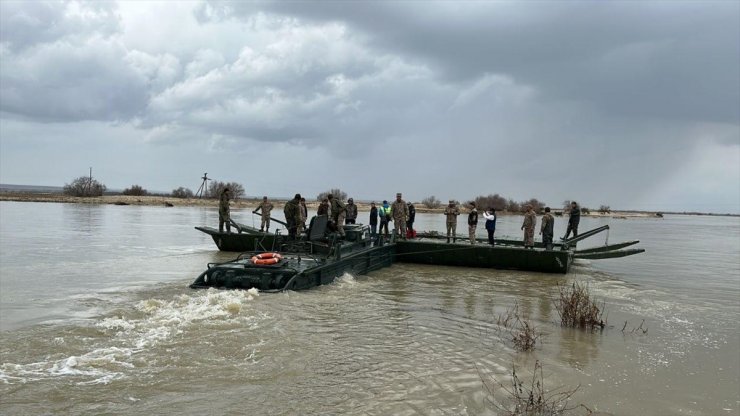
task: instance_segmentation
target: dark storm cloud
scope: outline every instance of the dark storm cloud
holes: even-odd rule
[[[737,123],[740,119],[739,84],[740,63],[736,54],[740,47],[740,3],[723,1],[691,2],[534,2],[517,3],[497,2],[432,2],[421,8],[419,3],[375,2],[330,2],[264,2],[255,4],[213,2],[211,6],[212,14],[221,17],[225,15],[251,16],[258,8],[316,21],[341,21],[367,32],[372,44],[433,63],[449,81],[476,78],[486,73],[508,74],[521,83],[535,86],[544,94],[542,99],[577,100],[616,115]]]

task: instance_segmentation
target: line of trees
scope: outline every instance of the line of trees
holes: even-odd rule
[[[78,197],[91,197],[102,196],[107,189],[106,185],[91,176],[81,176],[64,185],[63,192],[66,195]],[[231,182],[211,181],[209,185],[204,193],[203,197],[208,198],[218,198],[224,188],[228,187],[234,199],[245,196],[244,186],[236,182]],[[143,196],[150,195],[150,191],[139,185],[135,184],[121,191],[123,195],[136,196]],[[177,198],[191,198],[195,196],[191,189],[183,187],[179,187],[172,190],[169,196]]]
[[[484,209],[493,208],[498,211],[517,212],[523,212],[527,205],[531,205],[536,213],[543,213],[546,204],[536,198],[532,198],[524,201],[516,201],[510,198],[506,198],[496,193],[497,194],[480,195],[466,202],[469,206],[473,201],[479,209]],[[435,196],[430,196],[422,199],[421,203],[424,207],[432,209],[441,207],[444,204]],[[571,201],[567,200],[563,202],[562,210],[568,212],[571,207]],[[602,205],[599,212],[610,212],[609,206]],[[582,213],[587,214],[591,211],[585,207],[581,207]]]
[[[536,213],[542,213],[545,207],[544,203],[535,198],[520,202],[510,199],[497,194],[480,195],[465,203],[475,202],[476,206],[481,209],[493,208],[499,211],[522,212],[526,205],[531,205]],[[106,186],[90,176],[82,176],[75,179],[70,184],[65,184],[63,190],[64,194],[72,196],[85,197],[101,196],[106,190]],[[229,187],[234,200],[246,195],[243,185],[236,182],[211,181],[203,196],[207,198],[218,198],[225,187]],[[321,201],[330,194],[342,201],[347,199],[347,193],[337,187],[317,194],[316,201]],[[421,203],[424,207],[432,209],[439,208],[444,204],[435,195],[422,199]],[[123,195],[145,196],[150,193],[139,185],[133,185],[123,190]],[[177,198],[191,198],[195,195],[192,190],[184,187],[178,187],[171,192],[170,196]],[[571,208],[571,200],[564,200],[562,207],[563,212],[568,212]],[[611,213],[609,205],[602,205],[598,208],[600,213]],[[591,211],[584,206],[580,207],[582,213],[587,214]]]

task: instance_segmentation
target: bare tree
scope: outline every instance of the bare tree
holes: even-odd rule
[[[441,205],[441,201],[434,196],[430,196],[423,199],[422,199],[421,203],[427,208],[439,208]]]
[[[122,193],[123,195],[140,196],[148,195],[148,191],[142,187],[138,185],[133,185],[129,188],[124,189]]]
[[[106,189],[107,189],[105,185],[92,178],[92,176],[82,176],[75,179],[69,184],[65,184],[63,188],[63,193],[70,196],[87,197],[102,196]]]
[[[507,203],[506,199],[498,194],[490,194],[486,196],[482,195],[478,196],[473,200],[476,204],[479,209],[486,209],[493,208],[497,210],[502,210],[506,209]]]
[[[531,205],[536,213],[540,213],[544,210],[545,204],[537,199],[535,198],[531,198],[530,200],[522,202],[521,206]]]
[[[321,193],[317,195],[317,201],[321,201],[326,198],[331,194],[333,197],[343,201],[347,199],[347,193],[342,191],[338,188],[333,188],[328,191],[321,192]]]
[[[187,188],[181,187],[178,188],[173,190],[171,194],[172,197],[179,198],[191,198],[194,196],[193,191]]]
[[[244,187],[240,184],[235,182],[230,182],[226,183],[219,181],[212,181],[209,186],[208,191],[208,198],[218,198],[223,190],[223,189],[228,187],[234,200],[237,199],[245,195]]]

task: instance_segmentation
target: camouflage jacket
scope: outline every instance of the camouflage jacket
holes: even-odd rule
[[[532,211],[528,211],[530,212],[525,213],[525,215],[522,227],[527,229],[531,228],[533,229],[536,225],[536,214]]]
[[[346,205],[347,219],[356,219],[358,214],[357,210],[357,206],[353,203],[349,203]]]
[[[543,234],[552,235],[554,234],[554,218],[550,213],[546,213],[542,216],[541,223],[541,231]]]
[[[285,218],[287,222],[294,222],[298,221],[300,214],[299,200],[293,199],[285,203],[284,212]]]
[[[333,218],[337,218],[341,213],[346,211],[345,205],[336,197],[331,200],[331,214]]]
[[[394,201],[390,208],[391,208],[391,215],[394,221],[403,221],[405,222],[408,218],[409,213],[408,211],[408,207],[405,201],[401,200],[402,201]]]
[[[263,217],[269,217],[270,213],[273,208],[273,204],[269,202],[263,202],[261,203],[260,203],[255,211],[261,211],[262,218]]]
[[[219,203],[219,213],[224,214],[228,214],[229,212],[229,196],[228,192],[222,192],[220,196]]]
[[[460,213],[459,209],[456,205],[452,207],[448,206],[445,209],[444,214],[446,218],[447,223],[454,223],[457,221],[457,217]]]

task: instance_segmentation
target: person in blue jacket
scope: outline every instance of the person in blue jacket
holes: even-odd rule
[[[491,207],[486,211],[484,211],[483,215],[486,220],[485,227],[487,231],[489,244],[493,246],[494,244],[494,236],[496,225],[496,218],[495,209]]]

